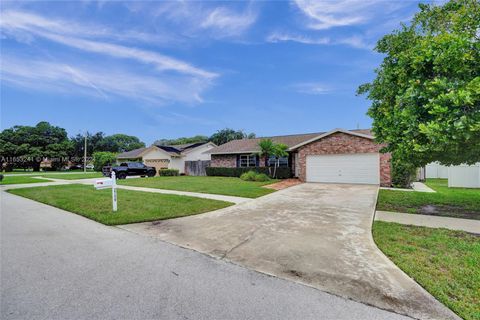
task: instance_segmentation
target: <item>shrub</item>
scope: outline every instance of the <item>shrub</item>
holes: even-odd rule
[[[215,176],[236,177],[240,177],[244,173],[251,171],[253,171],[264,174],[269,175],[269,167],[257,167],[253,168],[241,167],[237,168],[237,167],[232,168],[222,167],[207,167],[206,172],[207,176]],[[285,179],[291,177],[291,167],[278,167],[277,170],[276,175],[278,179]],[[273,174],[273,170],[272,171]]]
[[[255,176],[255,181],[259,182],[263,182],[268,181],[270,180],[269,176],[263,173],[257,173]]]
[[[240,180],[241,179],[245,181],[255,181],[257,174],[255,171],[249,171],[244,173],[240,176]]]
[[[401,162],[397,160],[392,159],[392,173],[391,171],[392,179],[392,183],[393,187],[400,188],[410,188],[415,176],[416,171],[416,167],[410,164]]]
[[[179,170],[175,169],[161,169],[158,171],[158,175],[161,176],[178,176],[179,174]]]
[[[111,152],[96,152],[93,154],[94,170],[97,171],[101,171],[104,166],[111,165],[116,162],[116,154]]]

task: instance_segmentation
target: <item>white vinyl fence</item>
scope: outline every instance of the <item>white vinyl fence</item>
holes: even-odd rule
[[[475,165],[469,166],[467,165],[453,166],[449,168],[448,173],[448,187],[453,187],[480,188],[480,162]]]
[[[435,162],[431,163],[426,166],[426,178],[440,178],[447,179],[448,177],[448,171],[449,171],[447,166],[441,165]]]
[[[426,166],[426,178],[444,178],[448,179],[448,186],[451,187],[480,188],[480,163],[473,165],[446,166],[435,163],[431,163]]]

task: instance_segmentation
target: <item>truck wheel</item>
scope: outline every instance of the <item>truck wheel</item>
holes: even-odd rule
[[[126,179],[127,175],[127,174],[123,172],[119,172],[121,173],[118,173],[117,178],[120,179]]]
[[[151,171],[147,173],[147,176],[150,177],[154,177],[155,176],[155,172]]]

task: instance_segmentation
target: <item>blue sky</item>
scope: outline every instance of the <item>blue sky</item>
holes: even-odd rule
[[[417,1],[325,1],[294,0],[296,1],[232,2],[145,1],[127,2],[111,1],[1,2],[1,130],[17,124],[33,125],[42,120],[66,128],[70,135],[85,132],[125,133],[138,136],[148,144],[159,138],[171,138],[200,134],[209,135],[221,128],[229,127],[255,133],[259,136],[323,131],[339,127],[343,128],[370,127],[371,121],[365,114],[370,103],[363,97],[354,96],[358,85],[370,81],[382,57],[372,50],[377,40],[409,20],[417,10]]]

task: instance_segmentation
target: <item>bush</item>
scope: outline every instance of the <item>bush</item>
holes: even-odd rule
[[[251,171],[264,174],[271,177],[268,167],[257,167],[253,168],[241,167],[237,168],[237,167],[232,168],[222,167],[207,167],[206,172],[207,176],[215,176],[236,177],[240,177],[244,173]],[[291,167],[278,167],[276,174],[276,178],[281,179],[286,179],[291,177]],[[273,173],[274,169],[270,167],[272,175]]]
[[[241,179],[245,181],[255,181],[255,180],[257,173],[254,171],[249,171],[244,173],[240,176],[240,180]]]
[[[391,171],[392,179],[392,183],[393,187],[400,188],[410,188],[412,183],[414,180],[416,171],[416,167],[410,164],[401,162],[397,160],[392,159],[392,173]]]
[[[255,181],[260,182],[265,182],[270,180],[270,177],[267,175],[263,173],[257,173],[255,176]]]
[[[102,171],[102,168],[105,166],[111,165],[116,162],[116,154],[111,152],[96,152],[93,154],[94,170],[97,171]]]
[[[158,171],[158,175],[161,176],[178,176],[179,174],[179,170],[175,169],[161,169]]]

